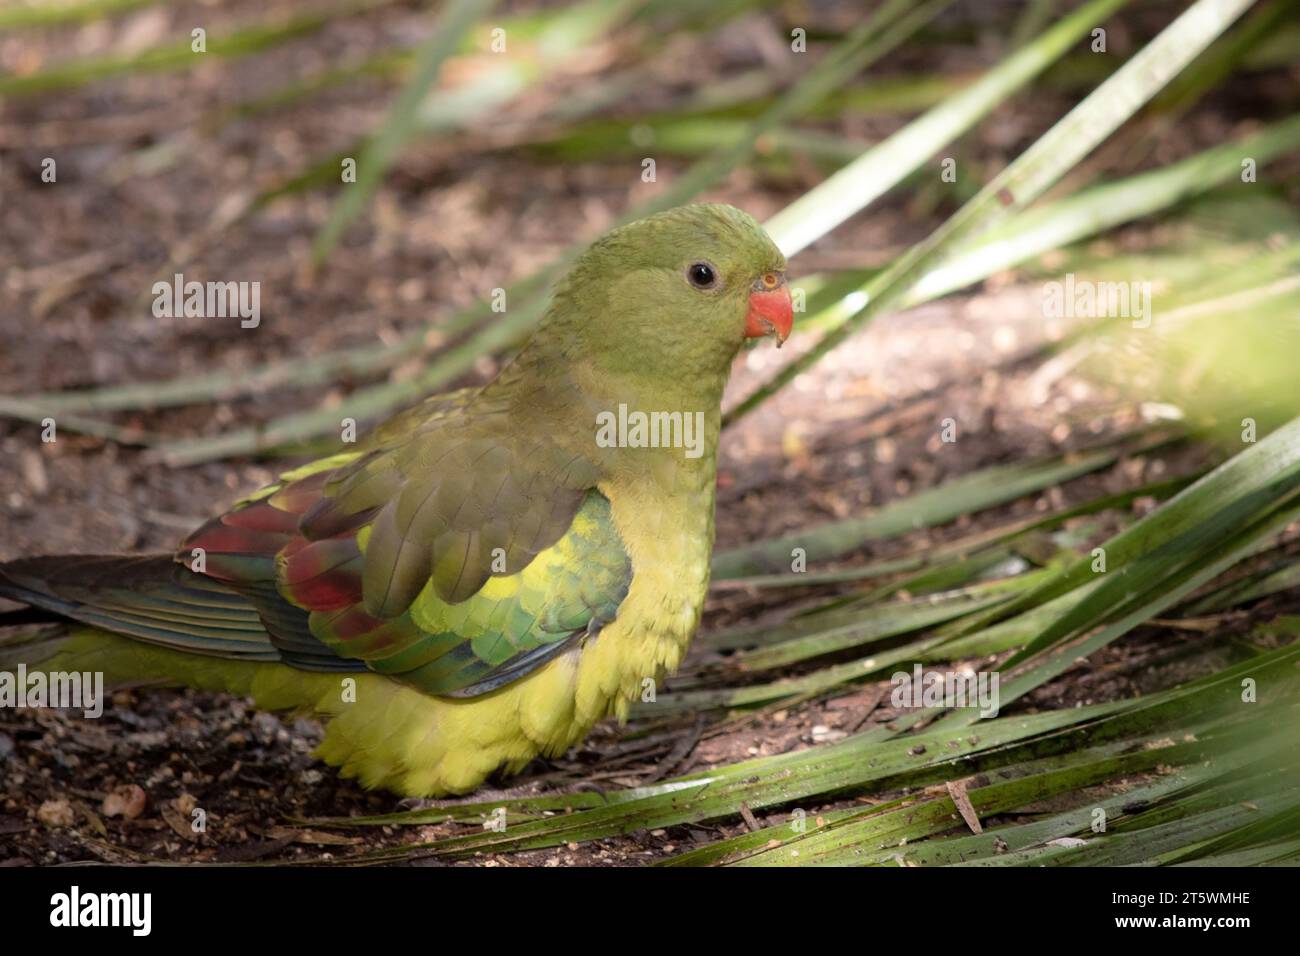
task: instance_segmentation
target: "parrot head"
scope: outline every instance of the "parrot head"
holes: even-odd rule
[[[780,345],[791,332],[793,321],[792,297],[785,278],[786,259],[753,217],[729,204],[694,204],[668,210],[612,230],[587,248],[557,289],[555,303],[539,331],[548,338],[562,338],[569,361],[589,361],[615,371],[679,379],[684,376],[725,379],[732,360],[746,339],[773,336]]]

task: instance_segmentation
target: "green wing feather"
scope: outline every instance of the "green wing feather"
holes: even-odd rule
[[[505,415],[467,414],[468,403],[454,394],[395,419],[357,450],[288,473],[271,491],[253,496],[188,537],[176,558],[185,563],[201,548],[206,573],[255,601],[274,643],[286,651],[304,653],[304,631],[310,644],[436,695],[485,693],[525,674],[613,619],[631,583],[631,564],[611,517],[609,503],[595,487],[595,465],[556,446],[511,433]],[[272,610],[284,619],[286,610],[298,613],[299,620],[270,620]],[[273,586],[281,606],[269,607],[267,585]]]
[[[188,536],[174,557],[38,558],[0,565],[0,593],[45,610],[141,640],[200,654],[287,663],[308,670],[375,670],[434,695],[470,696],[489,692],[526,674],[613,619],[631,584],[632,567],[603,495],[595,489],[595,466],[555,445],[510,432],[508,416],[471,403],[465,392],[433,398],[390,421],[356,449],[297,468]]]
[[[609,512],[609,502],[598,492],[592,490],[558,542],[541,552],[518,573],[493,576],[471,597],[453,604],[441,597],[431,578],[403,614],[377,626],[367,612],[354,606],[333,612],[313,612],[310,619],[313,634],[342,656],[365,661],[371,669],[390,675],[429,693],[469,695],[486,692],[517,678],[613,619],[631,582],[631,566]]]

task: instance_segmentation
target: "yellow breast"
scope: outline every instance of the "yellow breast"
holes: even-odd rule
[[[611,500],[613,518],[632,561],[633,581],[615,619],[593,637],[519,681],[487,696],[461,700],[428,697],[376,674],[357,677],[357,701],[351,706],[318,708],[334,715],[319,755],[368,785],[420,796],[467,792],[499,768],[515,773],[537,755],[558,756],[583,737],[597,721],[612,713],[624,718],[633,700],[647,699],[665,674],[674,671],[698,625],[709,578],[713,533],[713,484],[711,480],[694,489],[676,488],[669,497],[654,485],[601,489]]]
[[[522,679],[489,695],[466,699],[435,698],[375,673],[334,674],[303,671],[280,664],[218,660],[142,643],[91,628],[78,628],[56,662],[65,669],[104,670],[107,680],[154,680],[251,696],[262,709],[311,711],[329,720],[318,756],[369,787],[384,788],[410,796],[436,796],[471,791],[499,769],[514,773],[539,754],[559,755],[586,734],[594,723],[611,713],[624,717],[632,700],[645,699],[665,673],[675,670],[698,624],[708,581],[713,530],[713,484],[710,479],[667,493],[655,485],[603,489],[612,502],[612,515],[632,561],[633,580],[615,620],[591,638]]]

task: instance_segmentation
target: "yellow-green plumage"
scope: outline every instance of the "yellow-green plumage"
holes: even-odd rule
[[[624,717],[632,700],[641,697],[647,679],[656,680],[676,668],[697,625],[707,582],[712,536],[682,522],[638,520],[636,503],[651,504],[653,494],[628,498],[630,517],[619,526],[635,558],[646,571],[637,575],[615,621],[601,631],[600,640],[556,658],[518,682],[482,697],[465,699],[432,698],[379,674],[340,675],[307,672],[281,664],[233,661],[193,655],[86,628],[77,628],[55,656],[41,663],[47,670],[102,671],[108,684],[147,681],[250,696],[262,709],[302,711],[329,718],[318,756],[368,786],[415,797],[471,791],[499,767],[513,774],[538,755],[559,756],[611,712]],[[711,500],[711,489],[702,489],[701,494]]]
[[[631,701],[678,665],[699,620],[709,576],[720,399],[730,362],[745,335],[746,296],[755,277],[785,267],[779,253],[753,221],[730,207],[698,206],[673,211],[619,230],[594,245],[561,286],[536,336],[498,380],[481,390],[438,396],[392,419],[358,448],[295,470],[186,539],[170,572],[142,559],[31,559],[0,566],[0,592],[75,622],[56,643],[0,639],[0,665],[38,646],[47,670],[99,670],[111,681],[154,681],[249,695],[261,708],[307,711],[328,719],[320,757],[366,785],[418,796],[466,792],[499,768],[514,772],[538,754],[559,755],[608,713],[625,716]],[[604,447],[595,441],[595,416],[620,405],[701,415],[703,455],[680,448]],[[683,269],[702,259],[719,273],[718,287],[701,291],[683,280]]]

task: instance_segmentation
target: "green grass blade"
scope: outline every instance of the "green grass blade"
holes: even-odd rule
[[[975,83],[947,99],[791,204],[764,225],[783,252],[792,256],[870,204],[917,169],[946,144],[952,142],[1062,56],[1083,35],[1125,4],[1128,0],[1094,0],[1065,17],[1030,44],[1011,54]]]
[[[907,251],[869,284],[865,304],[806,352],[763,383],[729,412],[724,421],[731,422],[748,413],[807,369],[872,317],[900,303],[910,288],[960,242],[1005,219],[1040,196],[1156,94],[1249,6],[1252,0],[1199,0],[1007,167],[930,236]]]
[[[996,466],[963,476],[939,486],[882,507],[871,515],[808,528],[799,532],[720,553],[714,557],[713,577],[721,579],[773,572],[790,567],[793,548],[802,548],[809,562],[832,558],[859,549],[867,540],[881,540],[945,522],[966,514],[971,514],[1106,467],[1115,461],[1120,452],[1107,450],[1074,456]]]
[[[420,107],[437,78],[445,61],[454,54],[467,31],[495,5],[495,0],[449,0],[429,38],[417,54],[414,73],[394,102],[388,117],[357,160],[357,182],[344,185],[342,195],[336,203],[328,220],[317,236],[313,248],[313,260],[318,263],[324,260],[336,244],[346,227],[360,211],[377,188],[402,146],[413,136]]]

